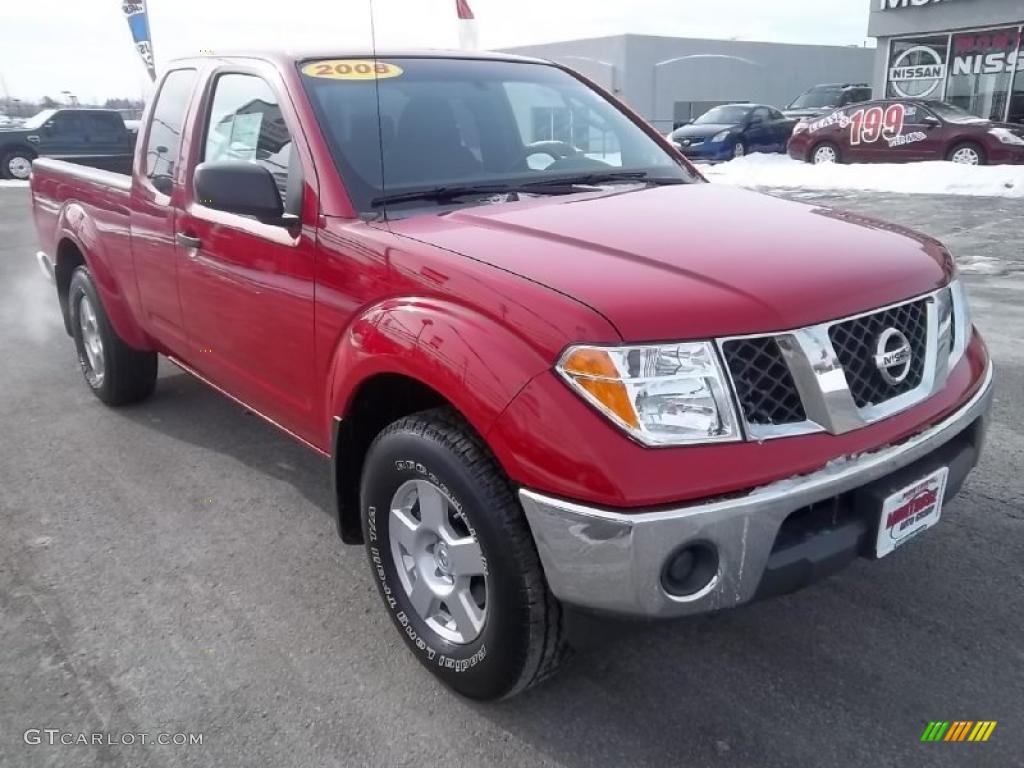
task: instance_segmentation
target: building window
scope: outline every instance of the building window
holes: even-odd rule
[[[993,120],[1002,121],[1007,113],[1010,87],[1018,62],[1018,53],[1021,34],[1019,27],[971,32],[953,35],[946,100],[978,116]]]
[[[949,44],[948,35],[892,41],[890,50],[889,67],[887,75],[886,96],[890,98],[900,98],[941,99],[946,78],[946,67]]]
[[[1022,40],[1021,46],[1017,53],[1015,78],[1013,88],[1011,94],[1008,121],[1020,124],[1024,124],[1024,40]]]

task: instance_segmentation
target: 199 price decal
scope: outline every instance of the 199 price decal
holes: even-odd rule
[[[906,113],[905,107],[901,102],[889,106],[883,111],[882,107],[878,106],[858,110],[850,116],[850,144],[854,146],[864,143],[873,143],[882,138],[891,139],[902,134],[904,126]]]

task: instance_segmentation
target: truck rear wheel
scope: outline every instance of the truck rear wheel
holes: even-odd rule
[[[28,180],[31,173],[31,164],[36,155],[27,150],[14,150],[0,154],[0,178],[4,178],[18,180]]]
[[[529,528],[512,487],[483,442],[451,408],[440,408],[406,417],[388,426],[375,440],[368,453],[362,477],[361,500],[363,530],[374,579],[395,626],[416,658],[453,690],[473,699],[490,700],[511,696],[543,680],[554,671],[567,654],[560,604],[549,592]]]
[[[117,336],[100,301],[88,269],[80,265],[73,274],[70,283],[68,301],[72,332],[83,374],[92,392],[107,405],[118,406],[140,401],[150,396],[155,388],[157,372],[157,353],[133,349]]]

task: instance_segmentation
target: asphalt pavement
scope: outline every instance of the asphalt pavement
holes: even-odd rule
[[[1024,290],[1024,208],[1019,201],[869,194],[786,194],[907,223],[948,242],[963,264],[978,321],[999,368],[994,416],[984,461],[937,527],[889,559],[857,562],[834,578],[794,595],[710,616],[668,624],[598,628],[560,676],[522,697],[495,705],[471,703],[444,690],[409,654],[382,608],[362,549],[343,547],[334,532],[327,462],[173,367],[164,365],[155,398],[137,407],[109,411],[87,391],[49,286],[32,258],[37,244],[25,188],[0,189],[0,766],[446,766],[972,766],[1024,766]],[[996,720],[987,744],[919,742],[931,720]],[[57,745],[25,743],[25,730],[134,735],[135,744]],[[140,734],[201,734],[202,745],[141,745]]]

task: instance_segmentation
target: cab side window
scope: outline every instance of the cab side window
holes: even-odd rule
[[[122,121],[115,115],[107,113],[84,113],[86,132],[90,141],[105,142],[115,141],[121,138],[124,130]]]
[[[759,107],[752,110],[750,121],[751,124],[766,123],[771,119],[771,114],[769,109],[765,107]]]
[[[52,136],[60,138],[82,138],[83,128],[80,117],[77,113],[71,112],[58,112],[49,122],[50,127],[49,131]]]
[[[181,138],[187,107],[191,97],[196,76],[196,70],[184,69],[170,72],[165,78],[152,113],[146,150],[145,174],[156,189],[165,194],[170,194],[178,161]]]
[[[217,79],[209,119],[203,157],[204,161],[238,160],[256,163],[268,169],[274,177],[285,209],[294,212],[302,188],[290,192],[289,183],[297,159],[294,155],[293,144],[277,98],[270,86],[260,77],[247,74],[224,74]]]

